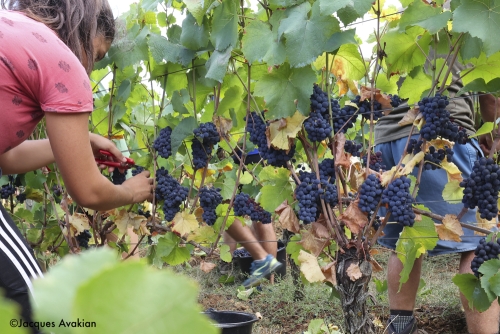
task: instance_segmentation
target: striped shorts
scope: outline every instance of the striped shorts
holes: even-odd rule
[[[21,316],[27,321],[32,321],[31,317],[30,294],[33,294],[32,280],[43,276],[42,272],[34,256],[33,251],[24,238],[6,210],[0,202],[0,291],[2,289],[6,297],[15,301],[21,306]]]

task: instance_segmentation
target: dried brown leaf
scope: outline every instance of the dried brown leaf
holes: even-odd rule
[[[371,258],[370,261],[371,265],[372,263],[372,268],[373,272],[380,272],[384,271],[384,268],[373,258]]]
[[[408,111],[404,116],[398,123],[398,125],[403,126],[411,124],[413,124],[419,113],[420,112],[418,106],[408,110]]]
[[[232,120],[222,117],[218,116],[214,116],[213,118],[213,122],[221,135],[227,138],[229,134],[229,133],[233,126],[233,124]]]
[[[202,261],[200,265],[200,268],[203,272],[208,273],[212,271],[216,266],[216,264],[208,262]]]
[[[344,133],[340,132],[335,135],[336,144],[335,142],[336,147],[335,166],[341,166],[347,169],[350,165],[350,160],[346,154],[345,153],[344,148],[346,140]]]
[[[459,222],[456,216],[451,214],[446,214],[441,224],[435,224],[436,230],[438,234],[440,240],[443,240],[460,242],[461,240],[460,236],[464,234],[462,227]]]
[[[352,262],[348,268],[347,268],[346,272],[351,281],[355,281],[362,277],[362,273],[360,269],[358,264],[353,263]]]
[[[324,267],[321,268],[321,270],[326,278],[325,277],[325,281],[330,282],[334,287],[337,285],[336,276],[335,266],[335,262],[332,262],[330,263]]]
[[[496,227],[496,219],[494,218],[491,220],[487,220],[480,217],[480,215],[479,211],[476,211],[476,219],[477,223],[476,226],[485,229],[490,230],[495,227]],[[475,231],[474,234],[477,235],[484,235],[484,233]]]
[[[279,221],[284,229],[286,229],[294,233],[300,233],[300,229],[299,220],[294,211],[292,207],[289,205],[287,200],[286,200],[274,211],[279,214]]]
[[[312,253],[313,255],[318,256],[322,251],[330,242],[329,240],[322,240],[317,238],[312,232],[305,230],[301,232],[302,236],[302,240],[298,242],[304,249]]]
[[[330,238],[330,233],[329,233],[327,228],[322,224],[315,222],[314,221],[311,225],[311,231],[316,238],[324,240],[329,240]]]
[[[304,251],[300,250],[298,258],[300,265],[300,269],[304,276],[308,281],[312,283],[317,282],[323,282],[326,278],[321,269],[315,256]]]
[[[358,208],[359,198],[349,205],[345,211],[339,216],[339,220],[345,223],[351,232],[355,234],[359,234],[363,228],[368,224],[368,220],[366,215]]]

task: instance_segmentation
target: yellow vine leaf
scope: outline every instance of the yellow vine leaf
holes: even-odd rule
[[[407,162],[401,172],[402,175],[408,175],[412,172],[414,167],[424,159],[425,153],[423,152],[419,152],[419,153],[413,156],[410,161]]]
[[[172,228],[173,231],[180,233],[181,237],[197,229],[199,225],[196,216],[186,211],[184,211],[176,214],[173,221],[174,224]]]
[[[117,213],[115,217],[115,223],[120,233],[124,234],[129,226],[133,227],[134,231],[142,230],[141,227],[141,223],[147,221],[145,217],[131,212],[126,212],[128,211],[124,209],[120,209]]]
[[[89,221],[86,215],[79,213],[75,213],[71,216],[69,216],[69,220],[70,224],[78,233],[74,234],[78,234],[82,232],[87,229],[87,230],[90,229]]]
[[[317,282],[323,282],[326,278],[321,269],[315,256],[304,251],[300,250],[298,257],[298,260],[300,264],[300,269],[304,276],[308,281],[312,283]]]
[[[448,162],[447,160],[443,160],[441,163],[441,167],[447,172],[448,180],[450,183],[453,179],[460,182],[464,179],[463,178],[460,171],[457,166],[453,163]]]
[[[460,203],[463,197],[463,188],[460,187],[460,181],[456,180],[450,180],[445,186],[442,193],[442,196],[444,200],[452,204],[455,204]]]
[[[456,215],[446,214],[441,224],[435,224],[436,230],[438,234],[440,240],[454,241],[458,242],[462,241],[460,237],[464,234],[462,227],[457,219]]]
[[[476,211],[476,219],[477,223],[476,226],[485,229],[490,230],[495,227],[496,227],[496,219],[494,218],[491,220],[487,220],[480,217],[480,215],[479,211]],[[475,231],[474,234],[479,235],[484,235],[484,233]]]
[[[269,126],[268,142],[274,147],[280,149],[289,150],[291,146],[298,133],[302,129],[302,125],[306,117],[297,111],[296,111],[294,115],[291,117],[284,118],[271,122]]]

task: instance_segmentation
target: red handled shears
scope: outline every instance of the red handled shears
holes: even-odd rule
[[[123,163],[113,161],[105,160],[101,160],[96,158],[95,160],[98,164],[121,169],[127,169],[132,168],[135,164],[134,160],[129,158],[126,158],[126,162],[121,162]],[[111,152],[104,150],[99,150],[100,154],[107,156],[114,157],[114,156]]]

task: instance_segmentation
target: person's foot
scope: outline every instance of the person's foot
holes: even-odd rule
[[[415,334],[419,333],[417,326],[416,319],[413,317],[411,321],[402,329],[402,331],[397,332],[395,327],[393,323],[389,323],[388,326],[384,332],[384,334]]]
[[[269,277],[272,273],[282,267],[282,264],[276,259],[272,255],[268,254],[263,260],[255,261],[252,262],[250,270],[250,275],[247,280],[243,281],[243,286],[247,289],[257,285],[265,279]]]

